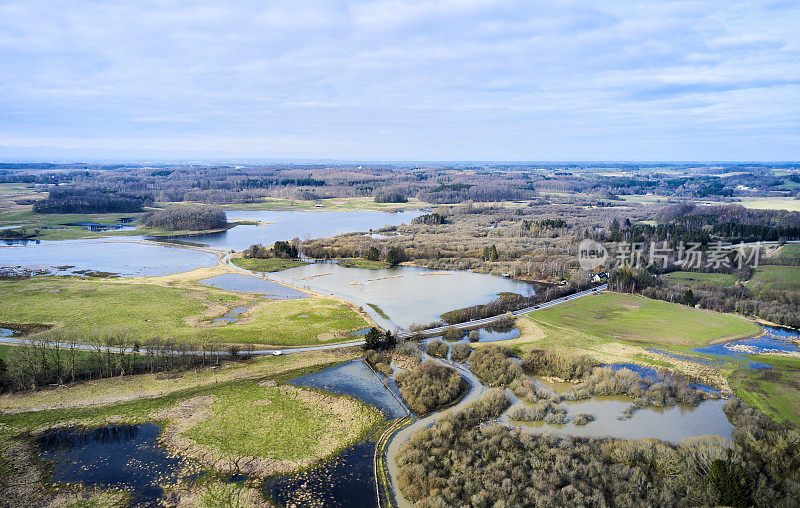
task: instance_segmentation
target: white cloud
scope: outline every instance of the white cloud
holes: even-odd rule
[[[800,158],[800,95],[800,6],[765,2],[573,2],[461,0],[400,1],[152,2],[30,2],[7,0],[0,5],[0,141],[29,139],[34,146],[49,142],[71,147],[146,150],[176,146],[207,151],[248,150],[305,157],[488,159],[729,158],[768,159]]]

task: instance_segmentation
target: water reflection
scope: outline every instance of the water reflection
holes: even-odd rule
[[[203,284],[222,289],[232,291],[262,294],[271,298],[286,299],[298,299],[308,297],[305,293],[289,287],[258,277],[232,273],[228,273],[197,281]]]
[[[634,413],[630,419],[617,419],[623,411],[633,402],[631,398],[623,396],[596,396],[588,400],[563,403],[571,420],[576,414],[587,413],[596,416],[596,421],[583,426],[576,425],[571,421],[563,425],[551,424],[544,422],[512,422],[511,424],[530,432],[548,432],[560,436],[583,436],[637,439],[655,438],[675,443],[684,439],[705,435],[713,435],[731,439],[733,428],[722,409],[725,401],[718,399],[704,401],[697,406],[648,407],[640,409]],[[509,421],[506,413],[502,419]]]
[[[406,328],[415,323],[421,324],[439,320],[442,313],[455,309],[488,302],[497,298],[498,293],[507,292],[529,295],[534,294],[534,286],[525,283],[495,276],[464,271],[449,271],[410,266],[397,266],[385,269],[371,270],[343,267],[334,263],[318,262],[269,274],[270,278],[295,286],[319,292],[336,295],[362,306],[378,322],[390,328],[397,326]],[[376,305],[391,319],[385,320],[378,314],[371,311],[368,304]]]
[[[310,469],[292,474],[274,477],[266,480],[264,486],[266,495],[279,505],[290,506],[372,507],[376,505],[376,496],[373,461],[375,446],[374,435],[347,448],[330,459]],[[288,382],[297,386],[320,389],[333,393],[350,395],[379,409],[388,420],[406,415],[405,409],[387,388],[379,377],[361,360],[352,360],[319,372],[294,378]]]
[[[303,239],[307,235],[311,238],[325,238],[349,232],[368,231],[386,226],[395,226],[409,222],[422,213],[417,211],[409,211],[393,213],[365,211],[334,212],[330,211],[260,211],[230,210],[226,212],[229,221],[259,221],[261,225],[240,225],[222,232],[202,235],[182,236],[183,240],[201,243],[220,250],[242,250],[253,244],[269,245],[279,240]]]
[[[123,277],[148,276],[157,276],[188,271],[199,267],[212,266],[217,263],[218,255],[200,251],[180,249],[164,246],[135,243],[136,237],[95,240],[47,241],[21,246],[8,246],[0,247],[0,267],[23,266],[48,269],[54,274],[87,274],[86,270],[116,274]]]
[[[156,443],[161,429],[154,423],[136,425],[115,425],[93,429],[69,428],[49,432],[36,439],[43,458],[53,462],[53,482],[81,483],[86,485],[117,488],[131,492],[134,504],[149,506],[158,506],[158,499],[163,493],[162,485],[176,480],[183,465],[182,460],[171,455]]]

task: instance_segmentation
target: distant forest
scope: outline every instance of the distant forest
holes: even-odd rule
[[[51,214],[60,209],[96,211],[116,207],[126,211],[136,210],[136,200],[146,206],[148,200],[159,202],[238,203],[256,202],[265,197],[305,200],[313,200],[340,197],[369,197],[380,203],[403,203],[413,198],[432,204],[448,204],[465,202],[524,201],[543,196],[571,194],[578,201],[619,202],[624,196],[650,194],[679,199],[697,199],[734,200],[741,197],[770,196],[796,197],[800,191],[799,168],[791,164],[679,164],[669,167],[640,164],[504,164],[490,163],[479,166],[468,164],[436,164],[420,165],[384,164],[350,165],[346,164],[198,165],[165,164],[157,167],[141,165],[41,164],[0,164],[0,182],[43,186],[54,185],[91,190],[92,198],[81,204],[75,195],[66,200],[70,190],[62,191],[62,199],[39,204],[39,211]],[[100,197],[107,192],[118,197],[115,201],[104,205]],[[129,201],[119,200],[125,194]]]

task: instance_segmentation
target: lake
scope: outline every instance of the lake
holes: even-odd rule
[[[188,271],[196,268],[215,265],[218,258],[217,254],[193,250],[181,249],[165,246],[136,243],[137,237],[114,237],[105,239],[30,242],[25,245],[0,246],[0,266],[49,267],[52,273],[81,275],[81,271],[105,272],[123,277],[150,276],[157,276]]]
[[[360,231],[367,232],[387,226],[395,226],[409,222],[423,213],[418,211],[407,211],[394,213],[363,211],[334,212],[330,211],[262,211],[230,210],[225,213],[230,222],[239,220],[258,221],[263,225],[240,225],[222,232],[200,235],[183,236],[179,239],[209,246],[215,249],[240,251],[254,244],[272,245],[276,241],[297,238],[326,238],[340,234]]]
[[[534,293],[534,285],[495,276],[465,271],[437,270],[411,266],[397,266],[385,269],[372,270],[342,267],[332,262],[318,262],[271,273],[267,276],[284,283],[322,293],[332,294],[353,302],[362,307],[380,324],[388,328],[406,328],[415,323],[422,324],[439,320],[442,313],[455,309],[488,302],[497,298],[500,292],[511,292],[527,296]],[[370,307],[370,303],[378,306],[390,319],[384,319]]]

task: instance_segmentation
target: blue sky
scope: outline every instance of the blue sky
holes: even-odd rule
[[[438,160],[799,160],[800,151],[800,2],[764,1],[563,2],[458,0],[418,1],[146,1],[0,1],[0,158],[208,158]]]

